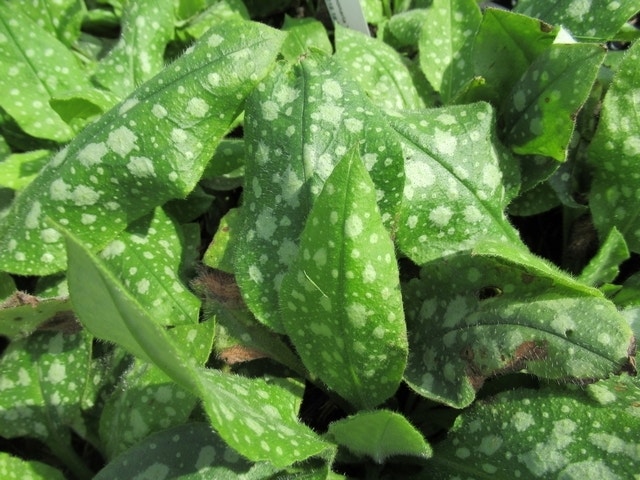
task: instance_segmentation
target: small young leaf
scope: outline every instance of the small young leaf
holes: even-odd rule
[[[434,89],[440,93],[442,99],[445,104],[454,98],[460,88],[473,74],[470,54],[473,37],[480,24],[482,16],[476,0],[434,0],[427,12],[428,16],[423,25],[419,39],[420,63],[422,70]]]
[[[218,229],[211,243],[205,252],[202,259],[203,264],[229,273],[234,273],[234,264],[233,260],[234,256],[233,247],[236,242],[236,236],[241,226],[240,221],[239,210],[235,208],[226,213],[220,221]]]
[[[164,65],[164,54],[165,46],[173,38],[174,0],[138,0],[134,2],[126,2],[122,19],[120,40],[104,59],[98,65],[94,77],[95,81],[115,94],[120,98],[124,98],[136,87],[152,77],[161,70]]]
[[[377,106],[386,112],[396,112],[404,110],[416,110],[424,108],[424,103],[415,87],[408,69],[403,59],[398,52],[381,41],[367,36],[355,31],[336,25],[335,31],[336,53],[335,57],[343,67]]]
[[[381,403],[395,392],[402,377],[407,355],[406,333],[401,297],[398,287],[399,275],[392,242],[377,212],[375,188],[356,151],[350,150],[338,164],[327,180],[310,212],[301,236],[298,258],[284,278],[280,292],[280,303],[284,311],[282,318],[287,332],[307,368],[330,388],[359,408],[371,408]]]
[[[247,158],[243,206],[241,210],[243,225],[236,246],[235,274],[248,306],[259,321],[278,332],[283,333],[279,312],[278,293],[282,279],[297,256],[298,240],[309,211],[323,184],[341,157],[354,145],[358,145],[364,162],[376,186],[378,201],[384,224],[389,230],[393,230],[397,210],[401,200],[404,177],[401,148],[397,136],[389,126],[387,120],[370,102],[365,95],[336,62],[319,55],[309,55],[298,64],[285,66],[273,72],[248,100],[245,127]]]
[[[61,471],[43,463],[34,460],[28,461],[12,456],[5,452],[0,452],[0,477],[6,480],[67,480]]]
[[[640,10],[637,0],[598,1],[588,0],[557,0],[548,2],[537,0],[519,0],[516,4],[514,11],[526,15],[539,18],[553,25],[561,25],[568,29],[574,37],[587,41],[602,42],[612,39],[629,19]]]
[[[413,456],[421,458],[429,458],[432,454],[431,448],[420,432],[413,427],[405,417],[397,413],[386,410],[369,411],[363,411],[345,419],[334,422],[329,425],[328,433],[338,444],[346,447],[352,452],[358,455],[367,455],[373,458],[379,464],[383,463],[391,456],[400,455],[407,457]]]
[[[311,48],[320,50],[330,55],[333,53],[333,48],[329,39],[327,32],[322,23],[311,18],[293,18],[285,14],[285,20],[282,29],[288,33],[282,47],[282,53],[286,60],[292,62],[297,61],[299,57],[309,52]]]
[[[0,2],[0,87],[0,105],[20,126],[25,132],[35,137],[65,142],[73,138],[74,132],[49,105],[49,99],[56,96],[58,92],[72,91],[88,82],[85,73],[72,53],[50,33],[41,28],[15,5],[7,2]]]
[[[558,275],[552,277],[500,259],[475,256],[465,253],[432,262],[423,266],[421,278],[410,281],[404,290],[409,334],[409,361],[405,376],[412,388],[429,398],[460,408],[469,405],[487,377],[523,370],[543,378],[587,380],[606,377],[624,370],[634,370],[628,359],[628,351],[633,342],[632,332],[613,304],[600,296],[591,296],[555,282]]]
[[[502,393],[463,412],[444,441],[435,446],[433,459],[427,467],[433,478],[450,478],[470,472],[485,472],[484,477],[498,480],[518,478],[525,480],[536,480],[542,478],[574,479],[585,478],[618,479],[635,478],[640,457],[638,402],[640,402],[640,387],[637,380],[625,376],[599,382],[588,387],[587,394],[579,390],[544,389],[539,391],[523,389]]]
[[[282,40],[282,34],[266,26],[250,22],[229,22],[212,31],[182,57],[137,90],[128,98],[83,130],[68,147],[58,153],[13,204],[12,213],[4,218],[0,231],[0,268],[5,271],[27,274],[47,274],[59,271],[65,266],[64,241],[44,220],[48,215],[72,231],[96,250],[102,248],[131,222],[172,198],[182,198],[193,189],[220,140],[238,114],[244,99],[271,67]],[[94,230],[87,229],[87,221],[93,226]]]
[[[619,265],[630,257],[629,251],[623,237],[614,226],[611,231],[604,241],[598,252],[583,270],[578,278],[579,281],[587,284],[596,286],[604,283],[611,282],[619,275]]]
[[[456,251],[471,248],[483,237],[501,238],[520,243],[517,233],[507,220],[503,212],[511,194],[505,189],[506,179],[513,178],[514,166],[503,164],[494,131],[493,111],[488,103],[478,103],[470,105],[445,107],[407,114],[400,119],[392,119],[391,124],[402,138],[405,162],[406,180],[403,203],[398,224],[397,241],[400,249],[416,263],[420,264]]]
[[[246,479],[259,480],[271,478],[281,470],[267,463],[255,464],[240,456],[231,448],[206,423],[186,423],[151,435],[128,450],[107,465],[95,476],[93,480],[107,480],[133,478],[140,478],[144,475],[154,475],[172,479],[215,478],[234,480]]]
[[[636,205],[638,188],[638,176],[640,172],[640,118],[638,114],[638,99],[640,95],[640,73],[637,67],[640,56],[640,42],[636,42],[626,53],[619,67],[612,84],[605,97],[597,130],[588,151],[588,157],[593,174],[593,181],[589,198],[589,205],[593,215],[594,223],[602,239],[614,227],[622,233],[631,251],[640,253],[640,219]]]
[[[560,44],[556,43],[537,57],[506,97],[502,105],[500,115],[503,128],[503,138],[518,154],[546,155],[560,161],[565,161],[569,143],[574,130],[576,116],[587,98],[605,55],[605,48],[596,44]]]
[[[253,461],[267,461],[278,467],[284,467],[311,457],[320,455],[331,460],[335,454],[335,445],[323,440],[308,427],[298,422],[296,408],[301,398],[301,388],[290,386],[286,388],[260,378],[252,379],[236,375],[225,374],[216,370],[199,370],[203,405],[216,430],[227,443],[243,455]]]

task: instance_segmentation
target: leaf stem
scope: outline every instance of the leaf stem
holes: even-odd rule
[[[47,445],[50,449],[65,465],[72,473],[77,480],[89,480],[94,477],[94,473],[73,449],[69,441],[60,441],[60,438],[52,438],[47,443]]]

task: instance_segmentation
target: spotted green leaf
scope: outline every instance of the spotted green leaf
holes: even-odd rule
[[[244,154],[245,143],[242,139],[224,138],[220,143],[214,154],[212,160],[208,163],[201,180],[201,184],[213,190],[231,190],[243,185],[245,159]]]
[[[37,332],[24,339],[13,341],[7,348],[0,359],[0,435],[6,438],[26,436],[37,438],[49,445],[68,444],[70,439],[68,428],[78,424],[81,411],[81,402],[89,377],[92,338],[84,332],[70,334],[61,332]]]
[[[39,327],[50,329],[63,329],[68,328],[75,329],[76,325],[71,312],[72,308],[68,296],[61,296],[53,298],[40,298],[15,290],[0,305],[0,334],[12,339],[26,336]]]
[[[502,101],[507,90],[507,93],[526,71],[532,62],[546,49],[551,45],[555,38],[557,33],[552,27],[538,20],[501,9],[488,9],[484,14],[473,43],[473,54],[472,58],[474,75],[481,77],[484,80],[465,94],[465,100],[484,100],[498,106]]]
[[[20,3],[20,9],[42,28],[53,35],[64,44],[71,47],[79,37],[81,28],[82,21],[86,13],[85,3],[80,0],[35,0],[27,2],[20,2],[16,0],[9,0],[14,3]]]
[[[640,455],[638,403],[640,399],[640,387],[637,380],[625,376],[599,382],[587,387],[587,391],[547,388],[539,391],[522,389],[506,392],[478,404],[461,414],[445,441],[436,445],[433,459],[428,466],[430,474],[435,478],[451,478],[457,475],[467,475],[471,471],[497,480],[519,478],[525,480],[545,478],[571,479],[588,478],[617,479],[636,478]]]
[[[211,342],[212,328],[207,328],[212,322],[204,322],[202,328],[192,324],[193,333],[186,340],[178,343],[160,323],[152,317],[105,263],[69,232],[59,228],[65,234],[68,256],[68,281],[70,294],[75,313],[88,331],[98,338],[113,342],[120,346],[137,357],[157,366],[173,380],[191,392],[197,392],[194,370],[196,361],[193,356],[195,346],[203,341],[208,335]]]
[[[618,230],[614,227],[605,239],[597,253],[583,270],[578,278],[580,281],[590,285],[599,285],[604,283],[611,282],[618,276],[620,264],[630,257],[629,251],[624,238]]]
[[[402,377],[407,355],[406,333],[401,295],[398,286],[398,271],[393,244],[377,210],[375,187],[356,151],[351,150],[338,164],[327,180],[310,212],[301,236],[298,258],[284,278],[280,292],[280,301],[283,311],[282,319],[288,334],[306,367],[330,388],[359,408],[371,408],[381,403],[395,392]]]
[[[40,149],[22,153],[15,153],[8,156],[0,162],[0,187],[4,187],[16,190],[21,190],[27,186],[35,177],[43,166],[47,163],[51,153],[49,150],[44,150]]]
[[[416,8],[393,15],[382,27],[378,32],[377,36],[399,51],[406,50],[412,51],[416,49],[421,31],[424,24],[429,19],[429,14],[426,9]]]
[[[417,264],[457,251],[472,248],[483,236],[519,242],[518,236],[507,220],[503,212],[514,190],[504,187],[515,182],[513,166],[505,163],[498,143],[495,139],[493,109],[484,102],[470,105],[446,107],[406,114],[401,118],[392,120],[392,125],[402,138],[405,161],[406,181],[396,240],[401,250]]]
[[[501,121],[504,126],[502,134],[506,142],[519,154],[544,155],[563,162],[566,158],[567,151],[574,129],[576,116],[587,99],[605,55],[604,47],[596,44],[569,44],[555,43],[536,58],[505,98],[501,108]]]
[[[1,2],[0,7],[0,89],[3,93],[0,97],[0,105],[19,125],[25,132],[35,137],[53,140],[59,142],[66,142],[74,136],[74,131],[49,104],[49,100],[60,93],[70,92],[88,85],[88,77],[70,50],[50,33],[39,26],[13,3]]]
[[[142,85],[128,98],[86,128],[64,149],[57,154],[14,203],[11,212],[3,221],[0,231],[0,268],[6,271],[40,275],[60,271],[65,265],[64,241],[47,224],[45,218],[49,216],[73,232],[96,250],[102,248],[131,222],[172,198],[182,198],[193,189],[221,137],[239,113],[244,99],[263,75],[270,69],[282,39],[282,34],[268,27],[256,23],[232,21],[202,39],[182,57],[147,83]]]
[[[553,25],[561,25],[568,29],[575,37],[583,41],[602,42],[613,39],[627,21],[640,10],[637,0],[621,0],[609,1],[587,0],[559,0],[555,1],[519,0],[514,8],[516,12],[541,19]]]
[[[417,110],[425,106],[413,82],[407,66],[399,53],[381,41],[352,30],[336,25],[335,30],[336,54],[335,56],[352,78],[357,81],[362,89],[372,100],[379,107],[386,112],[396,112],[404,110]]]
[[[281,470],[268,463],[253,463],[242,457],[230,447],[206,423],[186,423],[154,434],[137,444],[109,463],[95,476],[93,480],[124,480],[146,475],[162,476],[173,479],[208,478],[266,480]]]
[[[65,480],[65,477],[61,471],[50,466],[44,463],[33,460],[29,461],[14,457],[5,452],[0,452],[0,476],[7,480]]]
[[[335,445],[322,439],[308,427],[300,423],[297,417],[297,407],[302,397],[302,389],[300,383],[289,381],[270,381],[260,378],[247,378],[242,376],[225,374],[217,370],[200,370],[199,374],[202,392],[204,408],[220,436],[232,447],[252,461],[268,461],[276,467],[284,467],[314,456],[320,456],[328,460],[332,459],[335,454]]]
[[[470,48],[474,35],[480,24],[482,16],[478,4],[475,0],[434,0],[432,4],[427,10],[428,15],[422,27],[418,44],[421,69],[435,90],[440,93],[443,103],[448,103],[454,98],[463,84],[471,78],[472,74],[471,65]]]
[[[636,68],[640,55],[640,42],[636,42],[626,53],[619,67],[613,82],[603,101],[602,111],[597,130],[588,151],[588,158],[593,174],[589,203],[595,225],[602,238],[614,227],[622,233],[631,251],[640,253],[640,223],[637,209],[634,204],[637,198],[640,150],[640,124],[638,100],[640,96],[640,74]]]
[[[245,171],[244,203],[241,211],[243,226],[237,242],[235,273],[247,304],[259,321],[282,334],[283,328],[279,315],[278,293],[281,281],[297,255],[299,237],[310,209],[324,182],[342,156],[354,145],[359,146],[361,155],[375,185],[383,221],[389,230],[394,229],[395,215],[401,200],[404,177],[399,141],[383,116],[337,63],[320,55],[310,55],[294,65],[284,66],[277,70],[252,94],[247,103],[245,131],[247,157]]]
[[[404,289],[409,335],[409,360],[405,376],[411,387],[426,397],[460,408],[469,405],[473,400],[476,392],[488,377],[523,370],[540,377],[554,379],[584,379],[605,378],[622,370],[634,371],[628,360],[628,352],[632,345],[633,335],[627,323],[612,303],[598,295],[590,295],[555,281],[558,276],[549,276],[503,259],[476,256],[464,253],[431,262],[423,266],[420,279],[411,280]]]
[[[383,464],[389,457],[401,455],[405,458],[415,456],[423,459],[431,457],[432,453],[431,447],[424,439],[422,434],[403,416],[395,412],[384,410],[359,412],[345,419],[334,422],[329,425],[328,435],[356,455],[366,455],[372,458],[376,463]]]
[[[100,252],[100,257],[115,277],[119,279],[155,322],[162,325],[193,324],[198,322],[200,302],[187,288],[179,277],[179,268],[182,261],[185,241],[178,225],[160,207],[150,213],[133,222]]]
[[[185,423],[197,402],[197,398],[174,383],[156,367],[136,358],[133,365],[120,377],[118,384],[102,408],[99,435],[103,440],[104,452],[107,458],[113,458],[132,446],[137,444],[150,434]],[[204,353],[205,361],[209,354],[208,349]],[[198,356],[202,361],[202,350]]]
[[[174,0],[139,0],[134,2],[126,2],[121,21],[121,35],[118,42],[104,59],[98,64],[94,77],[97,82],[121,98],[127,96],[134,88],[158,73],[164,67],[164,51],[167,44],[173,37]]]
[[[219,0],[214,3],[207,1],[206,3],[211,5],[203,9],[205,2],[198,2],[201,4],[196,6],[195,2],[187,2],[181,1],[178,14],[179,18],[186,18],[188,23],[184,27],[184,31],[193,39],[198,39],[215,25],[233,18],[241,18],[247,20],[251,19],[247,10],[242,0]],[[180,30],[175,33],[180,36]]]
[[[295,62],[300,56],[305,54],[313,48],[323,51],[330,55],[334,50],[328,36],[327,32],[321,22],[311,18],[295,18],[285,15],[285,19],[283,24],[282,29],[288,33],[282,48],[282,54],[288,61]]]

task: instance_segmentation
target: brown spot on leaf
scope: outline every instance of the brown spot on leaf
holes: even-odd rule
[[[542,21],[539,22],[540,31],[544,33],[548,33],[552,32],[553,28],[554,27]]]
[[[253,360],[268,357],[265,353],[253,348],[241,345],[236,345],[224,349],[219,352],[218,357],[228,365],[233,365],[237,363],[241,363]]]
[[[192,287],[198,292],[207,298],[214,300],[230,308],[239,308],[245,306],[239,288],[235,280],[234,275],[220,270],[209,268],[204,268],[192,282]]]
[[[59,312],[45,322],[38,326],[38,330],[61,332],[65,334],[74,334],[80,332],[82,329],[82,325],[78,322],[76,317],[72,311],[67,311],[63,312]]]
[[[6,309],[13,308],[26,305],[29,305],[34,308],[38,306],[39,302],[38,298],[29,294],[21,291],[17,291],[9,297],[0,305],[0,309]]]
[[[523,273],[521,276],[521,281],[522,279],[523,284],[527,285],[533,282],[535,278],[534,276],[529,274]]]

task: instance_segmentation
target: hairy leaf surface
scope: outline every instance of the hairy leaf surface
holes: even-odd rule
[[[57,154],[14,203],[11,212],[2,222],[0,238],[0,269],[27,274],[47,274],[62,270],[65,263],[63,238],[47,224],[45,218],[50,216],[97,250],[109,242],[132,221],[171,199],[183,197],[193,189],[219,141],[238,114],[244,99],[263,75],[271,68],[282,38],[280,33],[263,25],[250,22],[230,22],[203,39],[171,66],[139,88],[128,98],[85,129],[64,149]]]
[[[377,210],[375,188],[356,152],[351,150],[338,164],[327,180],[310,213],[301,236],[299,256],[283,280],[280,296],[285,328],[306,367],[332,389],[359,408],[371,408],[385,400],[395,392],[402,377],[407,355],[406,331],[393,244]]]
[[[411,280],[404,289],[409,335],[409,362],[405,376],[412,388],[429,398],[460,408],[469,405],[487,377],[523,370],[543,378],[588,380],[607,377],[623,370],[634,371],[627,355],[633,344],[633,335],[626,321],[611,302],[599,296],[591,296],[580,291],[557,283],[555,278],[502,259],[482,257],[463,253],[423,265],[420,279]]]

